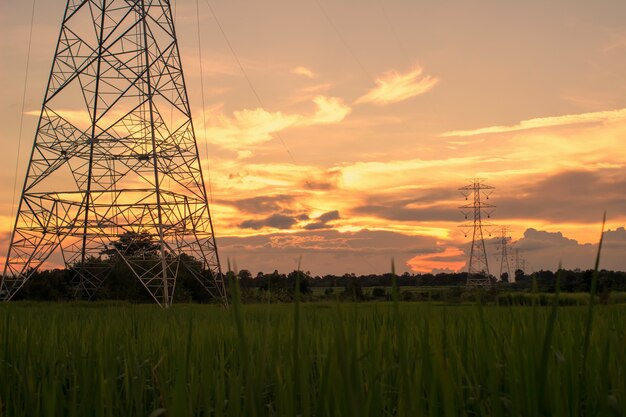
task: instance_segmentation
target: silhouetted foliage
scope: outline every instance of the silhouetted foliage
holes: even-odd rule
[[[292,302],[298,278],[303,301],[319,298],[349,300],[390,300],[393,275],[389,273],[380,275],[371,274],[358,276],[354,274],[311,276],[309,272],[295,271],[285,274],[276,270],[270,273],[259,272],[255,275],[246,269],[226,274],[226,282],[235,278],[242,290],[242,299],[246,302]],[[465,288],[468,273],[404,274],[395,277],[401,301],[443,301],[457,303],[477,300],[475,292]],[[109,255],[108,259],[92,258],[87,261],[93,266],[105,264],[112,267],[111,273],[96,295],[96,299],[126,300],[134,302],[151,302],[151,297],[121,258]],[[49,271],[36,271],[14,299],[61,301],[73,299],[74,295],[71,283],[72,271],[56,269]],[[535,282],[539,293],[549,293],[555,291],[556,273],[551,271],[538,271],[528,275],[518,269],[515,273],[515,282],[500,281],[487,291],[483,291],[481,296],[484,301],[525,304],[528,299],[506,298],[499,299],[499,294],[530,293]],[[212,298],[189,270],[180,264],[175,295],[175,302],[212,302]],[[158,261],[158,249],[155,244],[141,234],[139,237],[127,236],[112,245],[120,251],[124,250],[145,256],[146,261]],[[626,272],[600,270],[599,274],[598,291],[600,302],[608,302],[611,292],[626,291]],[[560,287],[562,292],[589,292],[593,270],[562,270]],[[194,259],[185,255],[180,259],[199,270],[201,265]],[[210,271],[203,271],[205,278],[210,278]],[[312,292],[316,288],[321,288],[316,292]]]
[[[114,260],[119,259],[121,254],[127,257],[134,257],[148,259],[159,257],[160,245],[155,242],[153,236],[143,230],[142,232],[126,232],[120,235],[119,239],[110,243],[105,250],[102,251],[101,255],[108,255],[110,259]]]
[[[13,299],[18,300],[53,301],[68,301],[74,298],[73,288],[71,284],[71,279],[72,275],[71,271],[60,269],[52,269],[54,270],[36,271],[24,285],[21,290],[16,293]]]
[[[153,300],[150,294],[136,276],[124,258],[131,258],[133,264],[140,265],[143,270],[149,269],[161,261],[160,254],[160,246],[151,235],[145,232],[126,232],[120,236],[118,240],[111,242],[99,257],[91,257],[80,263],[74,265],[74,269],[66,270],[59,269],[44,271],[36,271],[13,298],[18,300],[65,301],[74,300],[76,295],[72,281],[78,278],[76,271],[81,269],[101,271],[104,280],[93,297],[94,300],[122,300],[150,304]],[[189,255],[182,254],[179,259],[176,289],[174,295],[175,302],[211,302],[215,300],[206,290],[193,273],[198,274],[207,282],[211,282],[211,271],[203,270],[201,263]]]

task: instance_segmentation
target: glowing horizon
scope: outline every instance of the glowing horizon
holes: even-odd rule
[[[555,268],[561,259],[566,268],[591,268],[603,211],[607,210],[609,237],[602,264],[606,269],[626,269],[626,206],[623,195],[626,190],[626,103],[621,79],[626,59],[626,30],[614,16],[624,16],[626,5],[612,4],[596,11],[592,4],[572,5],[564,0],[548,5],[538,2],[492,6],[471,3],[418,5],[407,2],[322,2],[338,33],[314,4],[296,4],[283,0],[264,5],[231,3],[213,5],[237,57],[233,56],[205,4],[200,10],[202,66],[199,61],[194,2],[175,1],[177,30],[196,134],[222,259],[235,258],[239,267],[255,271],[291,268],[300,255],[305,261],[303,268],[314,273],[386,273],[392,256],[399,271],[423,272],[464,269],[468,241],[456,226],[465,220],[457,208],[465,202],[457,189],[476,176],[495,186],[493,223],[509,225],[512,238],[535,269]],[[0,140],[3,144],[0,213],[0,260],[4,259],[12,225],[11,206],[31,6],[27,1],[2,5],[0,83],[5,93],[0,114]],[[36,6],[17,179],[18,198],[30,151],[65,1],[53,0]],[[67,105],[63,116],[84,125],[86,115]]]

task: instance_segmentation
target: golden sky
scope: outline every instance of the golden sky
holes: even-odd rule
[[[602,266],[626,270],[626,81],[626,51],[625,2],[604,0],[592,2],[566,0],[510,2],[493,1],[323,0],[210,1],[223,29],[249,79],[248,83],[204,0],[199,2],[203,62],[199,61],[196,0],[173,1],[182,59],[205,175],[211,180],[212,208],[221,255],[252,271],[293,270],[301,256],[303,268],[315,274],[356,272],[361,274],[389,272],[391,256],[398,271],[461,270],[465,266],[468,241],[457,226],[465,220],[457,207],[466,203],[457,189],[476,176],[496,187],[490,201],[497,206],[490,222],[509,226],[512,240],[532,269],[555,269],[560,260],[568,268],[591,268],[603,211],[607,210],[607,243]],[[63,0],[38,1],[35,10],[31,56],[19,157],[18,142],[32,4],[30,0],[0,3],[0,141],[3,151],[0,155],[0,257],[5,254],[10,227],[16,166],[19,196],[65,4]],[[493,274],[498,271],[497,244],[488,242]],[[205,107],[201,95],[201,66],[203,70]]]

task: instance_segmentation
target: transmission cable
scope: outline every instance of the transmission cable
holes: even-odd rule
[[[247,82],[257,101],[262,108],[266,108],[259,94],[258,93],[240,60],[223,28],[209,0],[205,0],[206,3],[222,35],[230,51],[238,65],[240,70]],[[289,156],[293,164],[297,165],[295,160],[286,143],[280,134],[281,133],[277,131],[273,132],[282,144],[286,152]]]
[[[353,59],[357,64],[363,73],[371,80],[375,79],[367,70],[361,61],[350,46],[350,45],[340,31],[322,5],[319,0],[314,0],[316,4],[327,21],[346,50]]]
[[[15,166],[13,190],[11,208],[11,220],[15,216],[15,205],[17,185],[17,180],[21,150],[21,143],[23,131],[24,118],[26,102],[26,97],[31,56],[32,36],[33,32],[36,0],[33,0],[31,13],[31,17],[27,53],[26,66],[25,70],[23,91],[18,134],[17,155]]]
[[[200,21],[199,0],[196,0],[196,24],[197,22],[198,51],[200,71],[201,97],[204,143],[206,158],[206,162],[209,186],[209,196],[210,202],[209,209],[209,213],[212,219],[214,219],[213,215],[211,212],[213,205],[212,180],[209,159],[209,151],[206,130],[207,130],[204,88],[204,79],[203,60],[202,53],[201,34]]]
[[[385,6],[385,0],[380,0],[380,3],[379,3],[385,23],[390,32],[395,39],[397,47],[399,52],[406,56],[409,55],[405,44],[403,40],[401,39],[392,22]]]
[[[392,35],[395,39],[398,52],[402,54],[403,56],[408,57],[411,55],[408,51],[407,43],[401,38],[393,23],[385,6],[386,0],[380,0],[379,5],[387,28]],[[432,117],[437,119],[437,120],[441,125],[445,125],[446,120],[445,117],[445,112],[440,111],[440,107],[436,101],[431,102],[430,106],[433,110]]]

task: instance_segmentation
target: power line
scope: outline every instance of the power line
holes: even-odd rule
[[[246,81],[257,101],[262,108],[266,108],[257,90],[254,86],[249,76],[231,43],[216,14],[209,1],[210,0],[205,0],[206,3],[222,35],[227,45]],[[281,143],[294,165],[298,165],[295,160],[286,143],[278,131],[274,132],[274,133]]]
[[[395,39],[399,52],[406,56],[408,55],[407,50],[404,43],[393,25],[390,18],[385,6],[385,0],[380,0],[380,6],[387,27],[392,34]]]
[[[346,40],[322,5],[318,0],[314,0],[318,7],[341,42],[349,54],[351,56],[368,79],[372,80],[374,79],[357,56]]]
[[[33,0],[28,44],[26,66],[25,70],[21,109],[18,135],[17,156],[15,166],[13,190],[12,194],[11,213],[10,219],[13,219],[15,212],[15,205],[17,185],[17,180],[21,150],[21,143],[23,130],[23,126],[25,110],[26,96],[30,63],[33,29],[36,4],[36,0]]]
[[[197,28],[199,64],[200,68],[201,97],[202,109],[203,131],[207,170],[209,186],[210,210],[212,209],[213,202],[212,183],[209,160],[208,141],[206,135],[206,114],[204,88],[204,77],[203,64],[201,40],[200,21],[199,0],[196,0],[196,18]],[[214,218],[212,213],[210,213],[211,217]]]

